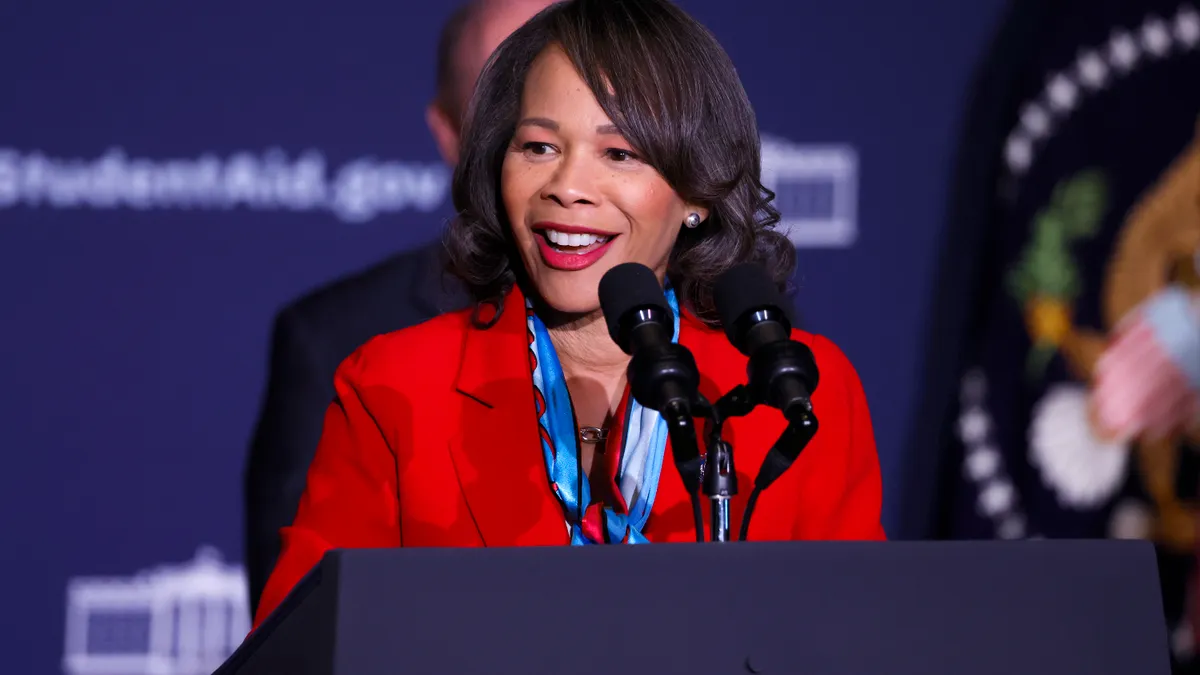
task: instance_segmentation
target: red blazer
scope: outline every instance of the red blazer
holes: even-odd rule
[[[344,361],[335,375],[336,398],[327,410],[323,432],[293,524],[281,530],[282,554],[265,588],[254,624],[256,628],[329,549],[409,546],[450,547],[565,545],[569,539],[563,511],[550,489],[540,445],[529,365],[524,298],[514,289],[498,322],[487,331],[471,327],[469,311],[447,314],[410,328],[376,337]],[[818,433],[788,472],[760,496],[748,537],[753,540],[881,539],[881,478],[868,408],[858,376],[838,347],[821,337],[794,330],[793,337],[811,347],[821,375],[812,403],[820,424]],[[702,372],[701,390],[711,401],[746,379],[746,360],[724,337],[684,311],[678,340],[690,349]],[[787,425],[779,411],[761,406],[749,415],[726,423],[723,437],[734,444],[740,491],[731,504],[732,521],[737,528],[755,475],[767,451]],[[669,442],[655,502],[643,533],[652,542],[696,541],[690,501],[674,465]]]

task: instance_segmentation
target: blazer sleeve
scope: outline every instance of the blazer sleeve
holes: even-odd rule
[[[824,489],[815,491],[825,504],[806,504],[813,518],[802,522],[805,538],[833,540],[886,540],[886,535],[881,522],[882,500],[882,480],[871,418],[862,384],[856,370],[841,350],[826,338],[814,335],[813,348],[822,372],[818,390],[829,387],[835,393],[832,407],[829,397],[823,401],[824,411],[817,410],[821,433],[829,433],[834,437],[832,446],[826,444],[824,451],[830,454],[822,460],[822,480],[833,480]]]
[[[370,394],[387,388],[363,382],[369,359],[367,353],[372,345],[368,343],[343,362],[334,376],[335,396],[324,417],[324,427],[294,521],[281,531],[282,549],[279,560],[266,585],[254,621],[255,630],[283,600],[291,590],[331,549],[396,547],[401,545],[396,460],[379,416],[371,409]]]
[[[252,614],[257,611],[257,603],[280,552],[280,531],[292,522],[305,485],[306,475],[321,435],[323,414],[333,395],[332,381],[336,364],[327,365],[319,357],[320,345],[295,311],[289,309],[279,314],[274,324],[269,377],[261,413],[250,444],[244,477],[246,561]]]

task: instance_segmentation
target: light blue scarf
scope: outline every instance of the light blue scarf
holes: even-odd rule
[[[624,428],[610,430],[607,448],[609,452],[621,450],[619,469],[615,478],[622,502],[614,505],[592,504],[589,481],[581,472],[579,434],[570,397],[561,366],[546,328],[527,300],[527,314],[532,375],[541,442],[548,475],[557,498],[563,506],[572,546],[602,543],[650,543],[641,532],[649,518],[657,491],[668,434],[666,422],[657,411],[645,408],[633,400],[627,389],[625,395],[628,405]],[[674,317],[674,341],[679,338],[679,311],[675,293],[668,288],[666,296]]]

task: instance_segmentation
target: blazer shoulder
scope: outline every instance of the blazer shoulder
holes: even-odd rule
[[[842,389],[849,389],[852,394],[862,390],[859,374],[848,357],[835,342],[819,334],[814,334],[795,328],[792,332],[792,339],[802,343],[811,349],[818,371],[818,390],[832,385]]]
[[[409,327],[376,336],[370,339],[347,357],[338,368],[339,378],[352,379],[363,385],[384,384],[394,387],[406,383],[416,386],[428,385],[437,380],[449,380],[457,371],[466,333],[470,327],[471,310],[461,310],[440,315]]]

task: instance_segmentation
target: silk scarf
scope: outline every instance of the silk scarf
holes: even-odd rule
[[[649,543],[641,531],[649,518],[659,482],[668,433],[666,422],[657,411],[643,407],[633,399],[627,386],[605,446],[597,449],[595,462],[612,461],[610,453],[619,452],[619,461],[609,476],[615,483],[613,504],[592,503],[591,486],[582,471],[578,428],[562,368],[546,328],[528,301],[526,306],[530,362],[542,450],[551,487],[564,510],[572,546],[611,543],[643,544]],[[673,341],[677,341],[679,333],[679,309],[674,291],[667,288],[666,295],[674,320]]]

